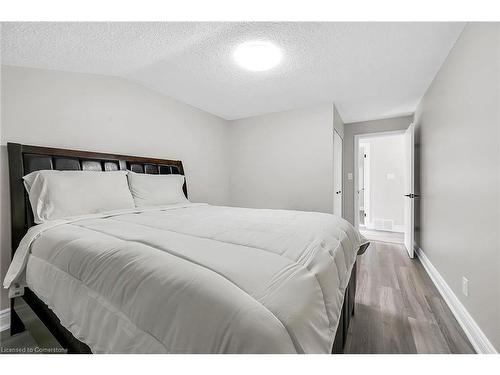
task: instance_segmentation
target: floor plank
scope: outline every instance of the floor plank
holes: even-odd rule
[[[16,310],[26,327],[26,331],[10,337],[9,329],[0,333],[0,352],[12,354],[61,354],[67,352],[59,344],[42,322],[38,318],[27,304],[19,297],[16,301]]]
[[[358,278],[355,313],[350,325],[344,352],[349,354],[362,353],[475,353],[465,334],[428,276],[418,259],[410,259],[401,244],[373,241],[365,254],[358,259]]]

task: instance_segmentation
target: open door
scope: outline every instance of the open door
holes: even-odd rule
[[[412,122],[406,131],[404,136],[405,160],[405,176],[404,181],[405,191],[404,214],[404,245],[411,259],[414,257],[414,203],[416,195],[414,193],[414,126]]]

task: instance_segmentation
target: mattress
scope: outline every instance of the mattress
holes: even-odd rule
[[[57,314],[62,323],[74,336],[88,345],[94,353],[330,353],[339,319],[345,290],[356,258],[357,250],[364,240],[348,222],[330,214],[295,211],[235,208],[189,203],[141,210],[129,210],[49,222],[30,228],[16,253],[4,283],[7,288],[14,282],[26,285]]]

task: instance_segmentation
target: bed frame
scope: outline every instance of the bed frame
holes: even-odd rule
[[[131,170],[137,173],[156,174],[184,174],[182,161],[81,151],[25,145],[14,143],[8,143],[9,169],[11,210],[12,252],[12,257],[21,240],[29,228],[34,225],[33,216],[28,197],[24,188],[22,177],[31,172],[38,170],[87,170],[98,171]],[[91,353],[90,348],[84,343],[75,338],[60,322],[54,312],[29,289],[25,288],[23,298],[26,302],[61,345],[70,353]],[[344,302],[334,344],[331,353],[342,353],[347,336],[347,332],[351,318],[354,313],[354,303],[356,291],[356,265],[355,263],[345,294]],[[11,335],[24,331],[25,327],[15,310],[15,297],[10,304],[11,316],[11,324],[10,331]],[[369,245],[365,244],[360,249],[358,254],[363,253]],[[187,198],[187,186],[184,182],[183,191]]]

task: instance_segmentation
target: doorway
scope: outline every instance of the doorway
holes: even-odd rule
[[[407,153],[408,141],[404,131],[355,135],[355,189],[354,193],[355,201],[355,224],[363,236],[371,240],[395,243],[403,245],[405,241],[405,231],[409,234],[406,229],[407,213],[405,206],[405,197],[407,186]]]

